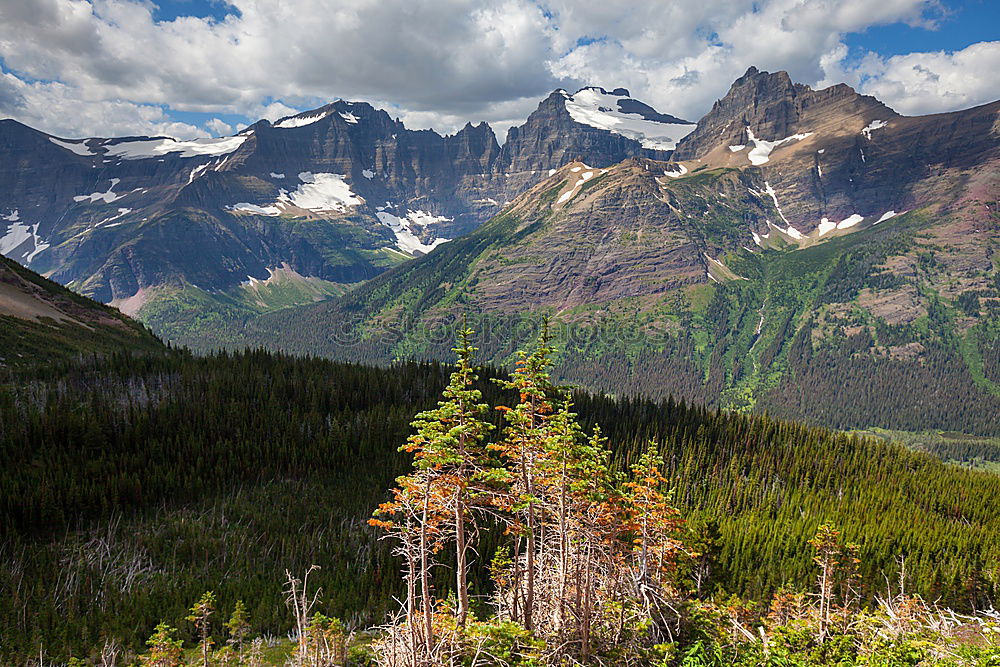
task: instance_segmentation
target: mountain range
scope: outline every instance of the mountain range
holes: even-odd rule
[[[266,308],[269,296],[282,305],[327,297],[475,228],[520,192],[569,160],[581,156],[597,164],[610,165],[637,154],[661,158],[695,125],[660,113],[628,96],[627,90],[584,89],[575,94],[554,91],[501,148],[489,124],[467,125],[455,135],[442,136],[430,130],[413,131],[369,104],[341,101],[272,123],[261,121],[231,137],[185,141],[161,137],[68,140],[50,136],[9,120],[0,124],[0,252],[84,294],[136,314],[152,303],[188,290],[225,304],[235,300]],[[261,284],[282,286],[280,299],[259,288]]]
[[[689,398],[727,407],[765,410],[840,427],[947,428],[985,434],[1000,434],[1000,284],[996,254],[1000,232],[1000,102],[953,113],[909,118],[843,84],[815,91],[786,75],[749,69],[697,124],[662,113],[618,90],[555,91],[500,145],[488,124],[468,125],[453,136],[409,129],[368,104],[343,101],[275,122],[261,121],[232,137],[184,142],[164,138],[60,140],[7,120],[0,127],[0,250],[34,270],[140,317],[165,337],[199,347],[256,345],[362,361],[449,357],[453,325],[460,316],[474,319],[484,360],[505,364],[515,357],[513,346],[547,314],[559,337],[561,376],[594,389]]]

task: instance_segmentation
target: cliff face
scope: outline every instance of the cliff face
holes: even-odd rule
[[[488,124],[468,125],[452,136],[410,129],[366,103],[340,102],[272,123],[262,121],[233,137],[187,142],[145,137],[64,141],[9,121],[0,125],[0,251],[84,293],[144,314],[166,287],[198,290],[198,301],[156,311],[161,325],[200,315],[206,298],[217,306],[240,302],[239,318],[254,316],[258,307],[287,307],[340,293],[411,258],[431,255],[371,286],[380,295],[410,294],[415,280],[431,291],[417,301],[431,311],[439,295],[486,312],[589,309],[597,304],[653,310],[687,290],[748,277],[724,257],[749,252],[766,264],[773,251],[807,250],[863,231],[890,228],[905,214],[935,216],[929,231],[948,252],[935,250],[935,261],[958,273],[940,286],[946,293],[981,288],[993,260],[992,237],[980,228],[992,219],[1000,152],[999,103],[953,113],[909,119],[843,85],[816,91],[790,81],[788,75],[750,69],[696,126],[635,101],[626,90],[554,91],[501,147]],[[382,318],[392,304],[348,303],[345,298],[331,321],[359,312]],[[892,296],[895,311],[926,312],[922,293],[914,287]],[[916,260],[909,256],[889,263],[910,281]],[[316,314],[319,337],[331,324]],[[482,225],[503,210],[505,223]],[[261,294],[264,288],[280,294],[269,301]],[[521,222],[510,230],[510,210]]]
[[[814,242],[853,226],[852,220],[894,214],[931,204],[944,207],[958,196],[960,182],[971,169],[990,162],[998,153],[995,124],[1000,102],[954,113],[905,118],[870,96],[865,96],[842,84],[819,90],[791,82],[786,72],[768,73],[751,68],[678,145],[671,158],[691,170],[703,166],[745,169],[756,166],[766,182],[765,195],[776,207],[770,221],[776,226]]]
[[[873,97],[860,95],[848,86],[841,84],[820,90],[793,83],[786,72],[767,73],[750,66],[746,73],[734,82],[726,96],[714,104],[710,112],[698,122],[698,128],[682,140],[673,156],[676,160],[688,160],[702,157],[717,147],[752,144],[747,128],[759,139],[775,141],[803,132],[813,132],[822,127],[845,122],[852,118],[871,117],[887,120],[898,117],[896,113]]]
[[[680,396],[741,409],[762,406],[776,414],[819,421],[838,427],[959,428],[1000,434],[1000,263],[1000,102],[946,114],[907,118],[843,85],[817,91],[791,82],[786,74],[749,71],[665,160],[636,157],[602,168],[596,158],[569,162],[517,197],[503,212],[468,235],[327,303],[265,315],[247,323],[245,341],[342,358],[386,361],[405,356],[449,358],[449,327],[467,315],[476,322],[484,361],[507,366],[543,314],[560,334],[560,374],[595,389]],[[556,145],[543,130],[556,123],[568,124],[567,96],[552,95],[502,150],[524,157],[523,167],[541,167]],[[321,333],[336,325],[345,335],[334,341]]]
[[[628,97],[627,90],[584,89],[575,98],[560,90],[548,97],[502,149],[488,123],[469,124],[453,135],[443,136],[429,130],[414,131],[367,103],[340,101],[272,123],[262,120],[233,137],[185,142],[159,137],[63,140],[7,120],[0,127],[0,251],[102,301],[122,302],[151,287],[192,285],[207,291],[229,290],[249,280],[266,280],[278,266],[334,283],[350,284],[371,278],[395,263],[467,233],[498,212],[504,204],[573,158],[604,167],[636,155],[666,156],[666,151],[646,149],[642,142],[649,127],[687,125]]]
[[[673,135],[674,142],[693,128],[694,124],[656,111],[647,105],[631,98],[626,89],[616,89],[610,93],[600,88],[585,88],[573,95],[561,90],[551,93],[528,118],[524,125],[511,128],[499,159],[500,170],[507,172],[536,172],[559,168],[571,161],[579,159],[594,167],[606,167],[632,157],[666,158],[672,148],[669,135]]]

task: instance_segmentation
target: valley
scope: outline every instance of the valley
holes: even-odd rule
[[[134,226],[109,223],[40,251],[26,239],[16,250],[52,277],[140,318],[160,336],[196,350],[256,347],[380,364],[409,359],[447,360],[454,323],[466,315],[476,322],[486,361],[500,365],[513,363],[517,337],[531,333],[542,315],[552,318],[559,335],[558,375],[597,392],[681,397],[731,409],[759,411],[839,428],[946,429],[998,435],[997,327],[1000,299],[996,255],[1000,225],[996,205],[1000,148],[999,103],[947,114],[908,118],[842,84],[817,91],[792,82],[788,75],[749,69],[696,125],[661,113],[617,90],[554,91],[501,147],[488,125],[468,126],[452,137],[407,130],[367,104],[340,102],[276,122],[255,125],[228,141],[175,145],[157,140],[94,140],[68,145],[77,169],[150,171],[163,183],[156,195],[123,173],[110,190],[90,195],[83,208],[131,193],[158,213]],[[924,403],[903,405],[900,385],[927,387]],[[94,247],[105,268],[82,268],[87,247]],[[102,234],[114,234],[130,268],[119,262]],[[66,215],[89,216],[78,204]],[[5,194],[13,203],[30,194]]]
[[[647,665],[651,666],[994,665],[999,654],[1000,518],[1000,101],[943,113],[907,115],[844,84],[811,87],[751,65],[696,122],[642,102],[624,88],[556,88],[501,138],[485,120],[448,134],[408,128],[389,105],[343,100],[262,120],[194,139],[153,136],[66,138],[0,119],[0,522],[0,664],[32,666],[218,666]]]

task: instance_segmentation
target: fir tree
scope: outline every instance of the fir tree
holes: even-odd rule
[[[208,667],[210,649],[213,643],[210,633],[211,625],[211,617],[215,610],[216,599],[213,592],[209,591],[204,593],[195,605],[191,608],[186,620],[193,623],[199,636],[202,655],[202,667]]]

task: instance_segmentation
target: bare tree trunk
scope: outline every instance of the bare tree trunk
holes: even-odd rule
[[[560,588],[557,619],[557,630],[562,632],[565,621],[565,609],[567,592],[568,564],[567,507],[566,508],[567,498],[566,463],[564,459],[562,466],[562,473],[559,504],[559,566]]]
[[[535,530],[535,510],[533,501],[529,501],[527,510],[526,579],[523,616],[525,629],[533,631],[534,584],[536,539]],[[526,452],[522,454],[522,480],[526,491],[530,497],[533,492],[533,487],[527,461],[528,456]]]
[[[416,657],[418,644],[417,637],[418,628],[417,628],[415,615],[416,607],[416,559],[413,551],[412,538],[412,534],[408,534],[406,546],[407,552],[408,573],[407,580],[407,623],[409,627],[410,635],[410,649],[408,652],[411,667],[416,667],[417,663]]]
[[[582,627],[581,640],[581,653],[582,661],[585,665],[589,660],[592,618],[593,568],[592,562],[593,558],[592,546],[588,539],[587,545],[585,563],[585,571],[583,584],[584,590],[584,599],[581,623]]]
[[[427,525],[429,518],[431,479],[428,475],[425,487],[424,500],[420,532],[421,587],[424,628],[425,635],[424,640],[426,657],[429,661],[432,651],[433,633],[432,618],[432,604],[430,594],[429,569],[429,549],[427,531]]]
[[[467,619],[469,603],[468,598],[466,551],[465,518],[465,495],[464,490],[459,488],[455,509],[456,545],[456,583],[458,607],[457,612],[459,626],[464,627]]]
[[[522,541],[520,535],[515,538],[513,565],[514,569],[512,587],[512,608],[511,619],[515,622],[521,622],[521,616],[520,612],[523,610],[522,597],[522,589],[520,559],[521,547]]]
[[[296,627],[298,634],[298,648],[296,656],[296,665],[300,667],[307,652],[306,637],[306,628],[309,615],[321,593],[321,589],[316,590],[311,599],[308,595],[308,583],[309,575],[315,570],[320,569],[318,565],[312,565],[306,572],[301,582],[294,577],[290,571],[286,570],[286,578],[288,585],[286,603],[292,610],[295,617]],[[301,590],[298,588],[301,583]]]

